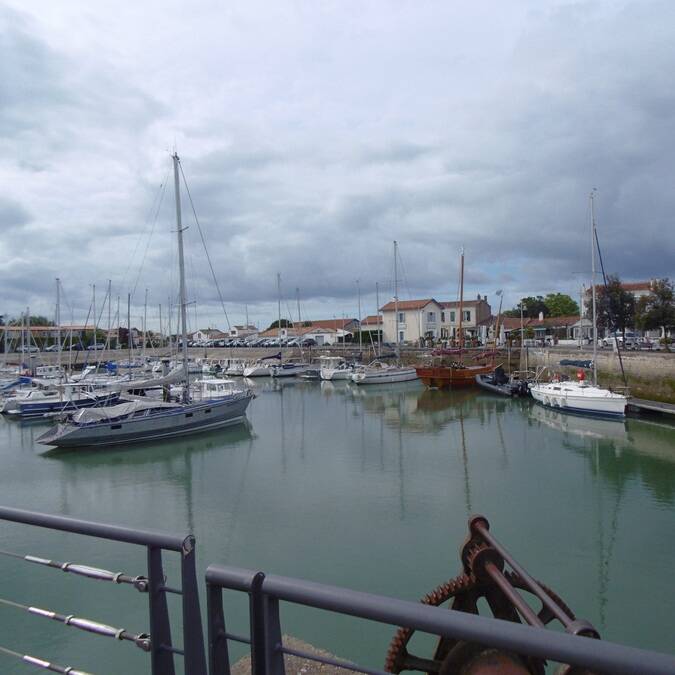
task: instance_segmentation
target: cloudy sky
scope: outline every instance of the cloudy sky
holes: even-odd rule
[[[133,317],[140,317],[146,287],[151,323],[176,294],[177,272],[170,151],[178,150],[231,323],[242,323],[246,304],[252,321],[265,325],[276,316],[276,273],[281,273],[285,315],[296,317],[295,288],[299,288],[303,319],[357,314],[357,278],[362,290],[363,314],[375,312],[375,282],[380,284],[382,303],[392,295],[393,240],[400,242],[401,297],[457,298],[459,247],[466,248],[466,294],[487,294],[496,310],[495,290],[504,288],[507,308],[523,295],[562,291],[575,295],[590,276],[589,191],[597,187],[596,216],[607,269],[628,281],[675,275],[675,152],[675,3],[644,0],[603,2],[520,0],[465,3],[388,1],[282,2],[92,2],[5,0],[0,9],[0,312],[15,314],[29,304],[32,313],[54,314],[55,277],[61,277],[65,296],[63,318],[84,319],[95,283],[100,311],[108,278],[113,282],[113,302],[133,291]],[[191,324],[227,327],[198,232],[184,194]]]

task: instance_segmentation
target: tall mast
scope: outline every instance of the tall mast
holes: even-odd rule
[[[162,314],[162,306],[160,302],[159,307],[159,347],[162,348],[163,344],[163,335]]]
[[[107,329],[106,348],[109,349],[111,348],[111,344],[112,310],[111,281],[109,278],[108,285],[107,301],[108,303],[108,324]]]
[[[377,342],[377,347],[378,357],[381,353],[381,349],[380,344],[381,342],[380,327],[379,288],[379,284],[380,283],[376,282],[376,320]]]
[[[597,387],[597,320],[596,297],[595,271],[596,241],[595,237],[596,227],[594,212],[594,195],[596,190],[594,187],[590,194],[591,231],[591,277],[592,299],[592,328],[593,350],[593,384]]]
[[[146,329],[147,319],[147,304],[148,290],[146,287],[145,291],[144,304],[143,327],[143,337],[142,356],[145,357],[146,351],[146,335],[147,327]]]
[[[117,297],[117,301],[116,316],[117,327],[115,341],[115,349],[119,348],[119,337],[120,333],[119,330],[121,321],[120,310],[120,297],[118,293]]]
[[[399,336],[398,297],[398,288],[397,265],[397,259],[398,255],[397,250],[397,242],[398,241],[394,240],[394,293],[395,315],[395,343],[397,346],[397,352],[398,354]]]
[[[61,344],[61,329],[60,306],[60,282],[59,278],[56,278],[56,318],[57,342],[58,346],[57,349],[57,362],[59,377],[59,382],[61,375],[61,359],[62,355]]]
[[[277,273],[277,280],[278,302],[278,337],[280,341],[282,334],[281,331],[281,278],[280,273]]]
[[[127,306],[127,327],[128,359],[128,365],[131,369],[132,351],[132,340],[131,317],[131,293],[128,293]]]
[[[168,323],[167,329],[168,335],[168,343],[167,345],[169,353],[169,356],[171,356],[172,342],[172,328],[171,319],[172,307],[171,298],[169,295],[168,300],[168,319],[167,323]]]
[[[300,327],[302,324],[300,306],[300,292],[299,287],[296,287],[296,296],[297,306],[298,326]]]
[[[7,366],[8,342],[8,324],[9,318],[7,314],[5,314],[4,319],[4,337],[3,335],[4,343],[4,366]]]
[[[463,348],[464,343],[463,326],[463,293],[464,271],[464,250],[462,247],[461,251],[460,262],[460,290],[459,313],[459,345],[460,353]]]
[[[179,176],[178,167],[179,159],[177,153],[173,153],[173,160],[175,191],[176,213],[178,244],[179,270],[180,278],[180,296],[179,300],[181,313],[181,325],[182,351],[184,372],[186,385],[183,394],[184,403],[188,401],[189,395],[188,351],[187,339],[186,294],[183,243],[183,230],[181,220],[181,210]]]
[[[249,322],[248,307],[246,303],[245,305],[245,313],[246,327],[247,332],[248,330]]]
[[[362,343],[361,314],[361,303],[360,284],[360,280],[358,279],[356,280],[358,299],[358,305],[359,327],[359,346],[361,352],[362,350]]]
[[[97,327],[96,302],[96,286],[97,285],[93,284],[92,308],[93,314],[93,323],[94,327],[93,338],[93,344],[96,345],[97,341],[97,337],[96,333]]]

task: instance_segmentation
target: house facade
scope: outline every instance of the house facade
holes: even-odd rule
[[[492,320],[491,307],[487,300],[487,296],[482,297],[479,293],[476,300],[464,300],[462,304],[462,327],[464,331],[465,337],[486,340]],[[442,310],[441,319],[441,339],[449,339],[454,340],[458,339],[459,333],[460,305],[459,301],[440,302]]]
[[[252,336],[258,335],[259,331],[254,325],[236,325],[231,328],[229,333],[230,337],[239,338],[244,338]]]
[[[382,318],[383,341],[393,343],[417,342],[422,338],[439,339],[441,329],[441,305],[432,298],[427,299],[401,301],[397,303],[393,301],[388,303],[381,308]]]

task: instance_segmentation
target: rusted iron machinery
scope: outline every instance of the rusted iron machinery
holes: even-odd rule
[[[484,516],[476,515],[469,518],[469,533],[460,550],[463,573],[435,588],[420,601],[424,604],[438,606],[450,601],[450,609],[479,615],[479,605],[488,607],[494,618],[542,628],[554,621],[558,621],[568,633],[598,639],[600,634],[588,621],[578,619],[561,599],[549,588],[532,577],[491,534],[488,521]],[[435,675],[544,675],[546,667],[544,660],[463,640],[440,638],[432,658],[416,656],[408,650],[415,631],[400,627],[392,640],[384,663],[387,672],[420,671]],[[591,671],[562,664],[557,671],[558,675],[588,675]],[[540,606],[536,612],[525,599],[521,591],[533,597]]]

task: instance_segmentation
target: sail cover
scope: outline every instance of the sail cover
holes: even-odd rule
[[[137,412],[149,409],[170,408],[182,407],[180,403],[168,403],[156,401],[133,401],[112,406],[93,408],[85,408],[80,410],[73,414],[72,418],[75,423],[80,424],[86,424],[98,422],[105,422],[122,417],[125,417]]]

